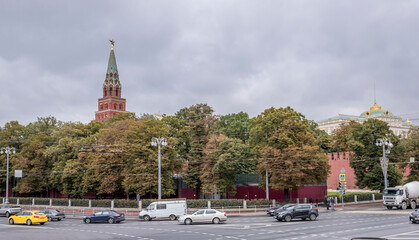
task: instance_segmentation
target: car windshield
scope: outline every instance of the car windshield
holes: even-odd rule
[[[387,196],[391,196],[402,195],[402,191],[401,191],[397,189],[386,189],[383,191],[383,195]]]

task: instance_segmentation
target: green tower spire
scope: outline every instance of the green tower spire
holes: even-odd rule
[[[114,46],[115,42],[114,40],[110,40],[111,46],[111,50],[108,62],[108,66],[107,70],[106,77],[104,84],[106,86],[112,85],[115,86],[121,86],[120,82],[119,81],[119,76],[117,68],[116,60],[114,50]]]

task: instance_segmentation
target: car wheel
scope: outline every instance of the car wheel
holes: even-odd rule
[[[286,215],[284,219],[286,222],[290,222],[292,218],[290,215]]]
[[[217,218],[215,218],[211,221],[215,224],[219,224],[220,220],[220,219],[216,217]]]
[[[169,219],[173,221],[176,220],[176,216],[172,214],[172,215],[169,216]]]
[[[192,222],[193,221],[189,218],[188,218],[184,220],[185,225],[190,225]]]
[[[90,224],[91,223],[91,219],[90,218],[86,218],[88,219],[85,219],[85,223]]]
[[[6,217],[9,218],[11,214],[8,212],[6,212]]]
[[[315,221],[317,217],[315,214],[310,214],[309,218],[310,218],[311,221]]]
[[[391,206],[387,206],[387,209],[390,210],[394,207]]]
[[[108,223],[112,224],[116,221],[112,218],[109,218],[108,221]]]
[[[12,219],[11,219],[8,221],[10,222],[8,223],[13,225],[14,224],[14,220]]]
[[[46,222],[41,222],[40,225],[44,225],[45,223]]]
[[[408,209],[407,208],[407,204],[404,200],[404,202],[402,202],[402,204],[401,208],[404,210]]]
[[[27,226],[32,225],[32,223],[30,219],[29,218],[26,222],[26,224],[29,225]]]
[[[144,216],[144,221],[150,221],[151,219],[151,217],[147,215]]]

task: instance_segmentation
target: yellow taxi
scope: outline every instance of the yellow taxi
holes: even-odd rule
[[[8,222],[10,224],[21,223],[29,225],[31,225],[34,223],[39,223],[42,225],[43,225],[48,221],[48,217],[47,216],[44,212],[38,211],[23,211],[9,217]]]

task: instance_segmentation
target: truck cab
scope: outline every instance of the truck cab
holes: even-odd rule
[[[403,188],[385,188],[383,192],[383,205],[387,207],[387,209],[392,209],[393,207],[406,209],[407,207],[407,203],[406,201],[403,201],[407,198],[405,197]],[[403,202],[404,202],[404,206],[403,207]]]

